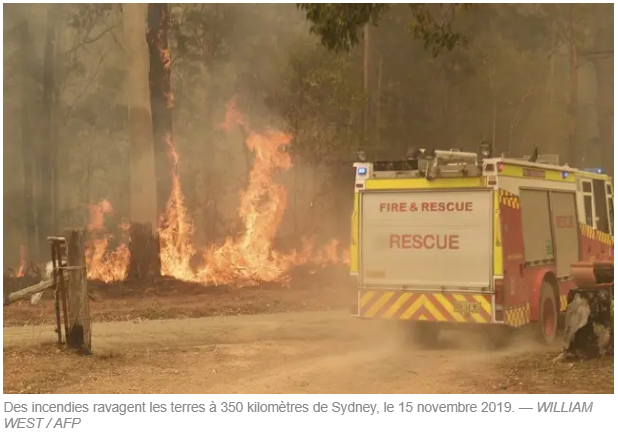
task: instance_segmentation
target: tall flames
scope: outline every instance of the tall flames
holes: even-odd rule
[[[314,248],[313,242],[304,239],[302,249],[285,254],[274,250],[274,239],[285,209],[287,197],[286,189],[272,180],[272,175],[278,170],[288,170],[293,166],[290,157],[286,151],[291,142],[291,136],[280,131],[270,129],[259,133],[249,130],[243,117],[233,102],[229,104],[223,128],[228,129],[237,126],[244,128],[248,134],[245,145],[254,155],[254,163],[250,173],[247,189],[241,192],[238,215],[244,226],[244,232],[239,237],[228,237],[222,245],[211,246],[204,251],[198,251],[193,243],[193,223],[187,211],[178,171],[179,157],[170,136],[166,139],[173,167],[172,186],[165,213],[161,219],[159,233],[161,266],[162,274],[182,280],[210,284],[230,284],[243,285],[263,281],[282,281],[292,267],[310,263],[320,264],[335,263],[343,260],[338,254],[337,242],[333,241],[320,250]],[[109,281],[125,278],[129,255],[127,244],[121,244],[112,252],[108,252],[109,237],[105,236],[103,229],[103,217],[113,212],[109,203],[105,201],[91,208],[90,238],[96,240],[89,247],[88,261],[89,277]],[[195,256],[201,256],[203,265],[192,266]]]
[[[129,251],[126,242],[120,242],[118,246],[113,250],[109,250],[109,244],[113,237],[107,231],[104,225],[104,218],[114,212],[111,203],[104,199],[101,203],[94,205],[89,205],[89,224],[87,225],[88,237],[86,248],[87,276],[91,279],[97,279],[107,282],[125,279],[129,262]],[[119,227],[125,236],[128,229],[128,222],[122,221]]]
[[[24,277],[26,270],[27,263],[26,260],[26,249],[25,245],[20,245],[20,260],[19,267],[16,272],[16,277],[20,278]]]
[[[171,160],[173,165],[172,186],[165,213],[162,217],[159,233],[161,268],[162,274],[172,276],[182,280],[195,280],[195,274],[190,265],[191,258],[196,254],[192,239],[193,231],[193,224],[187,212],[181,187],[178,169],[179,158],[169,134],[166,139]]]

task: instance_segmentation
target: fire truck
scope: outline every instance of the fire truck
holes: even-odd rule
[[[409,150],[406,160],[367,162],[364,152],[359,152],[359,162],[354,163],[355,178],[350,257],[350,275],[353,281],[352,314],[363,319],[389,319],[408,322],[415,340],[424,345],[433,344],[444,327],[482,326],[494,340],[501,340],[515,328],[531,325],[540,341],[549,344],[555,341],[560,313],[567,310],[569,292],[575,288],[571,268],[574,262],[613,261],[613,182],[602,170],[579,170],[538,155],[528,158],[494,157],[485,145],[477,153],[454,150]]]

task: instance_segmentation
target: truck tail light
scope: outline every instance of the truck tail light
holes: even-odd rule
[[[495,310],[494,308],[495,320],[498,322],[504,322],[504,281],[501,277],[501,279],[496,279],[494,282],[495,291],[494,298]]]

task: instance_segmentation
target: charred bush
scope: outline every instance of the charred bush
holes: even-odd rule
[[[570,356],[586,358],[595,358],[600,356],[613,354],[613,295],[613,287],[609,289],[576,289],[570,292],[568,297],[569,307],[567,313],[565,336],[566,353]]]

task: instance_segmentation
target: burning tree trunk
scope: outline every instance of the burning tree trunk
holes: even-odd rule
[[[33,65],[34,53],[30,31],[27,19],[24,19],[20,26],[21,51],[22,55],[21,76],[21,144],[24,175],[24,204],[25,224],[28,246],[27,250],[29,254],[37,253],[38,249],[37,210],[35,205],[34,158],[34,142],[35,138],[32,129],[33,109],[34,89],[32,76],[34,71]]]
[[[150,71],[149,76],[154,146],[158,211],[161,215],[165,210],[165,206],[171,192],[171,168],[168,158],[168,140],[172,139],[172,111],[173,104],[171,88],[171,64],[168,43],[169,11],[169,4],[156,4],[148,3],[148,23],[147,38],[150,60]]]
[[[144,4],[122,4],[123,14],[124,35],[128,74],[127,76],[130,136],[131,148],[131,241],[129,247],[131,255],[128,277],[143,278],[149,274],[160,275],[160,266],[158,256],[157,221],[157,208],[155,166],[153,146],[153,136],[148,75],[149,70],[146,40],[146,28],[145,24],[146,12]]]

